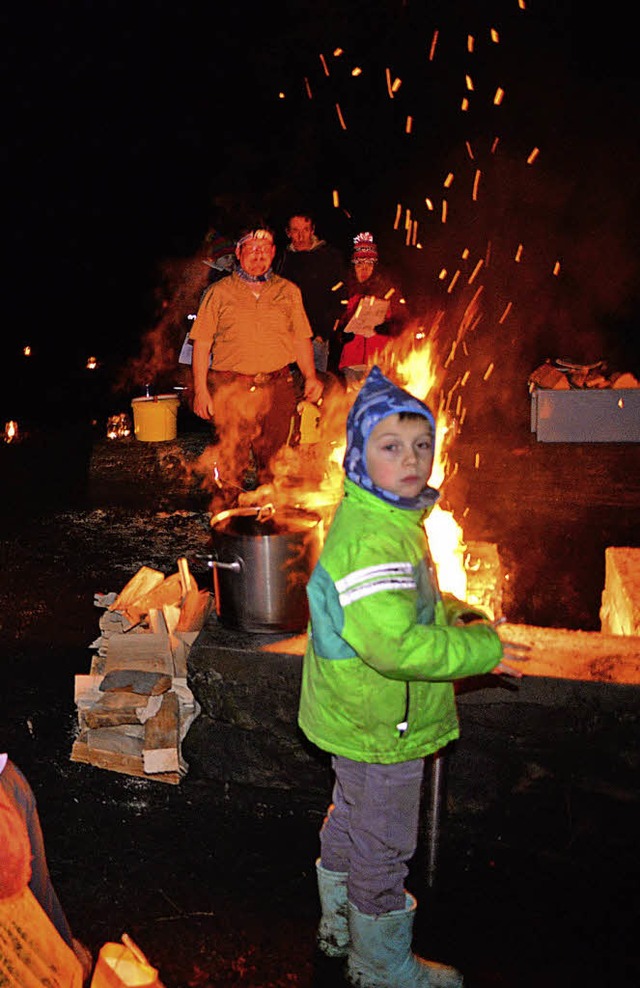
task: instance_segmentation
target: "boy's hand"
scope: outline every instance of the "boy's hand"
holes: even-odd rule
[[[519,669],[510,665],[511,662],[525,662],[529,659],[527,654],[530,650],[530,646],[512,642],[501,640],[503,648],[503,660],[492,670],[492,674],[512,676],[516,678],[522,678],[523,672]],[[506,618],[500,618],[491,623],[496,631],[498,626],[506,622]]]
[[[503,658],[490,673],[497,675],[506,675],[521,679],[524,673],[518,668],[511,665],[512,662],[524,662],[528,660],[530,646],[501,640],[503,651]],[[475,623],[481,623],[490,625],[496,630],[500,625],[505,623],[507,619],[503,617],[493,620],[472,617],[465,619],[458,618],[455,623],[459,626],[468,626]]]

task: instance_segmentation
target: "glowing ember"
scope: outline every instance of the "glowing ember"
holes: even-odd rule
[[[6,423],[3,436],[4,442],[8,443],[15,442],[18,438],[18,423],[13,420]]]

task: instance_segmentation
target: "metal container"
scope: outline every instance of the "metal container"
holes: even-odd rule
[[[317,513],[291,508],[274,509],[269,506],[232,509],[220,513],[211,518],[214,585],[217,615],[221,623],[231,628],[260,633],[300,632],[306,628],[309,613],[306,595],[306,585],[319,556],[323,540],[323,527],[321,518]]]

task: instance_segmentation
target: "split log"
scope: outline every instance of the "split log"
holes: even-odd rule
[[[161,610],[164,605],[180,604],[183,595],[181,578],[179,573],[175,573],[167,577],[164,581],[153,588],[146,594],[133,601],[126,609],[127,613],[138,612],[144,617],[152,610]]]
[[[142,723],[141,711],[146,707],[149,697],[129,692],[111,692],[103,693],[99,700],[90,707],[83,716],[80,725],[92,729],[130,725],[138,725]]]
[[[213,607],[213,596],[206,590],[200,591],[196,589],[188,592],[183,600],[179,620],[174,629],[176,634],[199,633],[210,614]]]
[[[168,631],[163,614],[153,608],[149,613],[153,630],[137,627],[126,633],[112,636],[107,641],[104,669],[105,674],[116,669],[137,669],[149,672],[163,673],[172,676],[174,671],[173,660]]]
[[[129,605],[136,602],[165,580],[164,573],[143,565],[128,582],[109,607],[109,611],[126,611]]]
[[[177,694],[171,691],[163,696],[161,707],[157,714],[146,722],[142,754],[145,772],[152,774],[157,772],[180,771],[180,739],[179,702]]]
[[[99,690],[103,692],[130,692],[142,695],[155,695],[163,693],[171,688],[171,677],[165,674],[147,671],[135,669],[122,669],[114,670],[105,675],[99,686]]]

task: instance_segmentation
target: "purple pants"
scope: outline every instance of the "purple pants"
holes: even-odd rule
[[[417,843],[424,759],[418,759],[387,765],[356,762],[342,756],[332,756],[332,765],[335,775],[332,801],[320,831],[321,865],[328,870],[348,873],[348,899],[362,912],[368,915],[377,915],[405,908],[405,882],[408,871],[408,863],[414,855]]]

